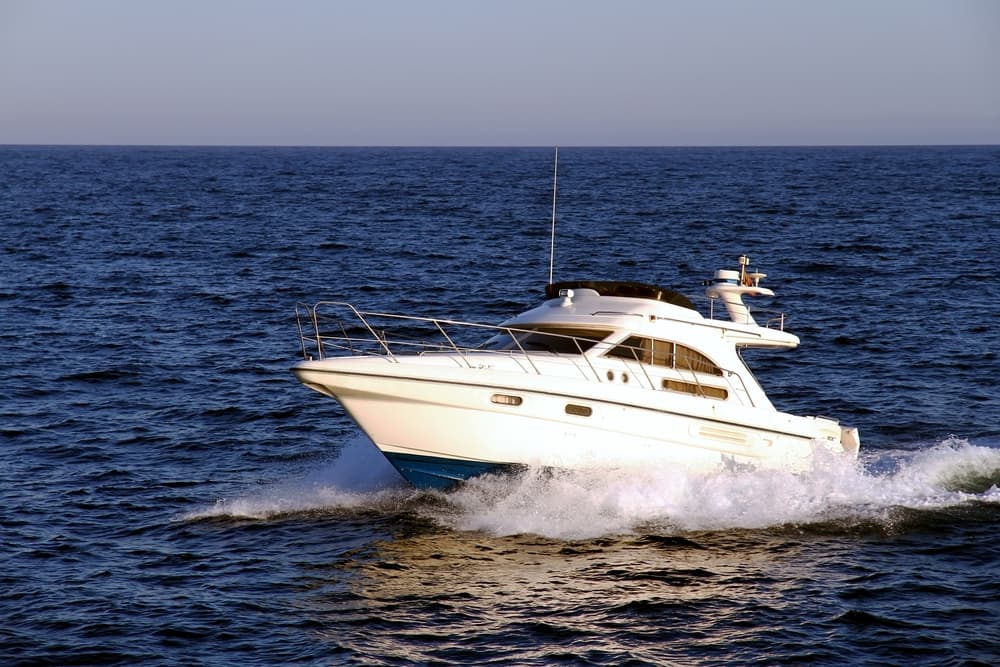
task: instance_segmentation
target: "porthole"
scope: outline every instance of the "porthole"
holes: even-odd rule
[[[501,394],[493,394],[491,397],[491,402],[495,404],[515,406],[518,406],[522,404],[523,400],[520,396]]]
[[[606,375],[608,380],[610,381],[614,381],[614,373],[612,370],[608,370]]]
[[[592,407],[573,404],[567,404],[565,408],[566,413],[571,415],[588,417],[592,415]]]
[[[623,372],[621,378],[623,383],[628,383],[629,381],[629,376],[628,374]]]

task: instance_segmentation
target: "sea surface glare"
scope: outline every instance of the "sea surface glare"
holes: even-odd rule
[[[621,279],[674,286],[708,311],[700,283],[747,252],[778,297],[759,304],[788,312],[786,328],[803,339],[799,350],[747,354],[748,361],[779,410],[832,416],[861,429],[862,453],[856,466],[831,460],[807,475],[738,471],[700,477],[658,467],[479,479],[449,494],[409,489],[334,402],[300,385],[288,370],[300,355],[293,310],[297,301],[344,300],[366,309],[496,323],[540,301],[548,274],[553,151],[546,149],[393,149],[0,147],[0,665],[994,665],[1000,663],[1000,363],[1000,148],[561,149],[555,279]]]

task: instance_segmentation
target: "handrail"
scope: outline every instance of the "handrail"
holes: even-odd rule
[[[767,315],[768,317],[765,322],[764,328],[772,329],[776,328],[780,331],[784,331],[784,325],[786,317],[786,313],[777,309],[763,308],[753,308],[748,310],[753,315],[754,313]],[[777,324],[777,327],[773,327],[772,324]]]
[[[723,369],[730,379],[734,374],[740,382],[743,390],[743,394],[750,403],[750,407],[757,407],[743,377],[740,373],[726,369]]]
[[[448,342],[457,353],[461,355],[467,366],[471,367],[471,364],[461,348],[459,348],[436,319],[434,323],[436,327],[441,334]]]
[[[523,347],[518,337],[514,335],[514,331],[520,332],[525,330],[507,328],[503,328],[503,331],[509,335],[521,353],[535,372],[537,374],[541,374],[537,367],[531,359],[527,352]]]
[[[322,305],[332,305],[345,306],[351,310],[354,314],[364,325],[375,340],[379,342],[389,358],[396,362],[395,357],[388,345],[387,341],[380,337],[374,329],[370,325],[361,312],[356,309],[353,305],[343,302],[321,302],[316,303],[313,308],[314,321],[317,323],[316,327],[317,341],[320,341],[320,334],[318,324],[318,308]],[[370,312],[369,315],[374,315]]]
[[[747,306],[747,322],[739,322],[729,319],[716,318],[715,314],[714,303],[716,299],[710,298],[708,322],[724,323],[728,321],[745,325],[749,324],[755,314],[759,314],[776,315],[772,317],[769,316],[762,328],[769,329],[776,329],[783,332],[786,318],[786,313],[775,309]],[[674,320],[674,318],[659,317],[656,319],[669,319]],[[777,323],[777,327],[771,326]]]
[[[447,342],[449,348],[467,360],[467,354],[477,349],[461,346],[445,331],[444,326],[474,328],[490,331],[508,333],[521,353],[527,356],[529,352],[523,348],[515,333],[538,333],[533,329],[517,328],[446,319],[404,315],[372,311],[360,311],[348,302],[320,301],[310,308],[316,345],[320,352],[320,359],[324,358],[322,351],[325,339],[340,340],[350,343],[362,340],[348,336],[344,327],[342,318],[337,318],[337,323],[344,335],[336,337],[324,335],[320,328],[320,322],[326,320],[320,314],[320,308],[330,306],[347,308],[364,327],[373,340],[378,342],[381,348],[392,361],[398,361],[390,346],[388,340],[378,334],[369,321],[370,318],[386,318],[404,321],[432,324]],[[580,337],[549,332],[545,332],[547,336],[567,339],[573,341],[582,355],[582,349],[579,344]],[[398,345],[413,345],[426,348],[431,346],[425,343],[411,343],[396,339],[393,344]],[[307,353],[303,352],[304,358],[308,358]],[[533,369],[538,371],[532,362]],[[297,320],[299,314],[296,307]]]
[[[297,303],[295,307],[296,324],[298,329],[300,345],[303,358],[308,359],[308,357],[305,345],[305,339],[303,333],[299,312],[299,306],[301,305],[308,308],[307,304]]]

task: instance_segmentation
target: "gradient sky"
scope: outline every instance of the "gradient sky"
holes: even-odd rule
[[[0,143],[287,145],[738,145],[1000,143],[1000,0],[607,0],[293,0],[265,2],[256,0],[0,0]]]

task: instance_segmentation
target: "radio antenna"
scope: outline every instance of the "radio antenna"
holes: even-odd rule
[[[556,146],[555,151],[553,181],[553,195],[551,221],[550,254],[550,260],[548,284],[553,284],[554,251],[555,235],[556,213],[557,180],[558,166],[558,146]]]

